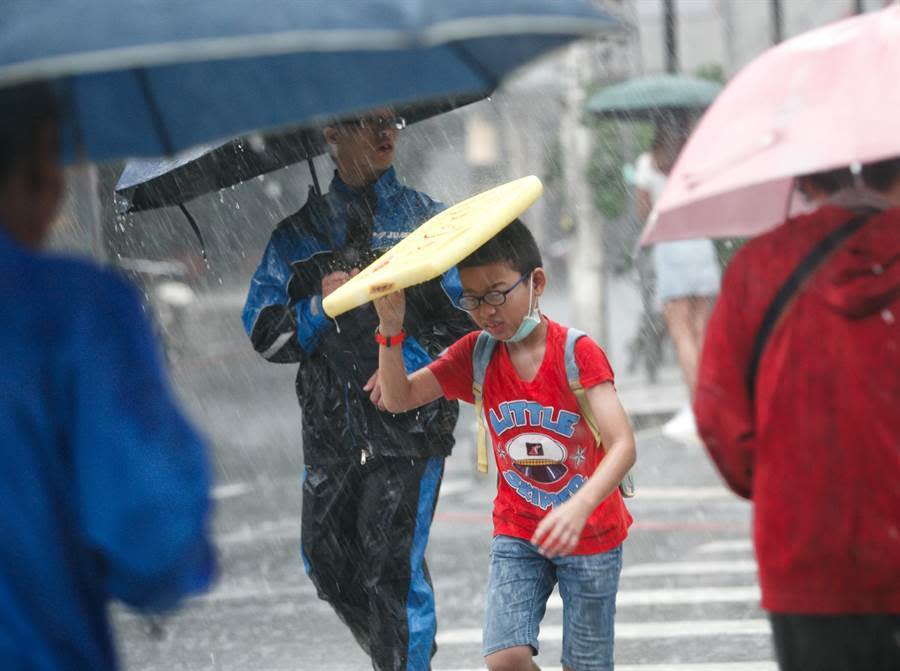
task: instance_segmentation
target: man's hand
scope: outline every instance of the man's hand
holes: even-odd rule
[[[384,411],[385,407],[383,401],[381,387],[379,379],[379,372],[376,368],[376,370],[365,384],[362,390],[370,392],[370,400],[378,409]]]
[[[344,271],[335,271],[326,275],[322,279],[322,298],[326,297],[359,273],[359,269],[353,268],[349,273]]]
[[[382,335],[389,336],[396,335],[402,329],[405,313],[405,293],[401,290],[382,297],[374,299],[373,303],[380,320],[379,330]]]
[[[336,271],[322,277],[322,294],[323,298],[328,296],[350,279],[350,274],[343,271]]]
[[[569,554],[577,545],[586,522],[592,510],[587,510],[580,499],[573,498],[554,509],[545,517],[538,526],[531,540],[538,548],[541,554],[550,558]]]

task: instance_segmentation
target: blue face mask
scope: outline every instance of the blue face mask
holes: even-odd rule
[[[523,318],[522,322],[516,331],[512,336],[505,340],[505,342],[519,342],[528,337],[541,322],[541,315],[536,303],[528,314]],[[533,298],[533,275],[529,279],[529,306]]]

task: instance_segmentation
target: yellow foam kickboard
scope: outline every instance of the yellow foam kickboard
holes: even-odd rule
[[[514,180],[471,197],[445,210],[421,225],[374,262],[323,300],[322,306],[326,314],[333,318],[376,298],[432,279],[444,273],[476,250],[531,206],[544,190],[539,179],[533,175]]]

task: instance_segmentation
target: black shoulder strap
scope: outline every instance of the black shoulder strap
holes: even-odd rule
[[[867,212],[852,219],[830,233],[817,243],[791,274],[779,289],[765,313],[753,345],[745,382],[749,400],[755,398],[755,387],[759,364],[766,345],[775,325],[789,302],[794,297],[806,280],[812,276],[826,258],[865,223],[871,216],[872,212]]]

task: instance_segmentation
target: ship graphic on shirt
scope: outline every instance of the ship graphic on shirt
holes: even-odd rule
[[[515,469],[524,476],[536,482],[547,484],[557,482],[567,474],[568,470],[565,464],[567,453],[566,449],[558,442],[552,438],[543,434],[531,433],[525,433],[517,436],[507,444],[506,451]]]
[[[565,464],[568,457],[566,448],[553,438],[544,434],[525,433],[513,437],[502,450],[513,466],[500,469],[505,482],[525,501],[543,510],[553,507],[557,507],[570,498],[587,480],[581,473],[575,473],[557,492],[546,488],[562,481],[569,474],[570,468]]]
[[[500,403],[496,410],[491,409],[489,415],[491,424],[498,439],[498,453],[504,465],[510,462],[512,467],[501,465],[502,476],[507,483],[522,499],[544,510],[557,506],[569,499],[588,480],[583,474],[575,473],[555,492],[549,488],[562,481],[569,475],[571,469],[567,462],[569,456],[567,448],[561,441],[573,438],[577,424],[581,418],[579,414],[524,400],[516,400]],[[533,431],[520,433],[505,441],[499,437],[512,429],[528,427]]]

